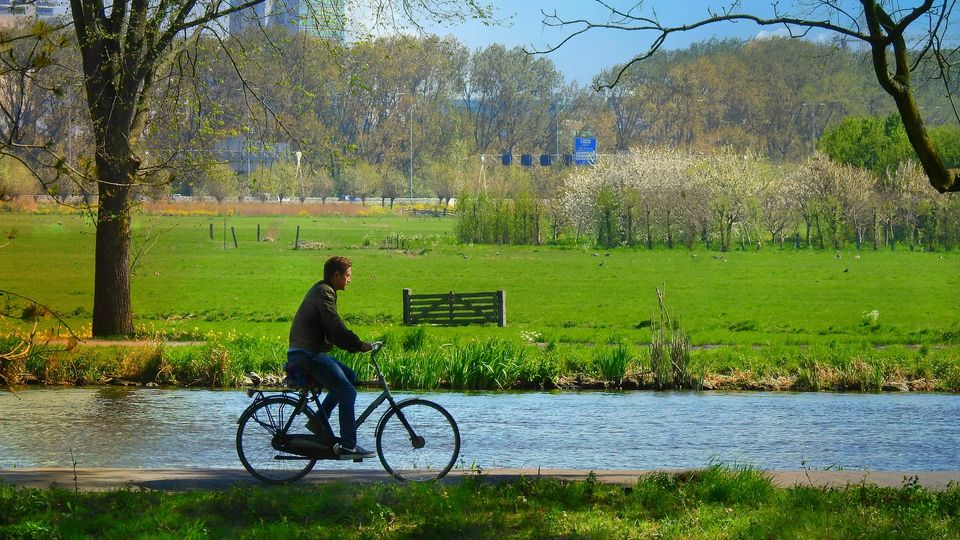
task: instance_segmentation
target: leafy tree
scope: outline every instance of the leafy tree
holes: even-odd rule
[[[449,205],[451,199],[459,193],[465,186],[468,178],[476,174],[474,159],[469,153],[467,144],[462,141],[456,141],[450,147],[447,153],[440,159],[430,162],[427,166],[425,172],[428,187],[441,204]]]
[[[857,249],[861,249],[873,227],[873,217],[876,203],[875,190],[877,176],[871,170],[848,165],[842,168],[842,187],[848,224],[853,228]]]
[[[250,193],[264,201],[274,197],[282,204],[283,200],[292,197],[299,188],[295,164],[284,161],[278,161],[269,166],[258,168],[248,176]]]
[[[37,194],[39,186],[34,176],[30,170],[15,158],[11,157],[0,158],[0,200],[10,200],[21,196]]]
[[[847,117],[834,127],[826,131],[818,143],[818,149],[837,162],[867,169],[877,174],[883,174],[889,170],[896,169],[899,164],[913,156],[907,136],[899,117],[895,114],[886,118],[872,117]]]
[[[340,193],[342,194],[360,198],[362,204],[365,204],[366,199],[375,193],[377,188],[380,183],[380,174],[375,167],[364,161],[360,161],[352,165],[346,167],[341,171],[340,178]]]
[[[395,199],[405,193],[407,188],[407,180],[402,171],[395,168],[388,168],[380,173],[380,179],[379,192],[381,196],[381,204],[385,206],[385,202],[388,198],[392,209]]]
[[[554,102],[558,101],[557,93],[561,78],[552,62],[545,58],[533,58],[520,48],[506,49],[503,45],[496,44],[476,52],[470,60],[469,70],[460,83],[461,92],[467,108],[473,115],[474,139],[477,148],[482,151],[512,151],[516,148],[528,151],[545,147],[550,133],[547,113]]]
[[[116,0],[106,7],[100,0],[70,0],[70,10],[80,55],[87,110],[93,135],[98,199],[92,334],[98,336],[133,333],[130,287],[130,264],[131,214],[133,186],[145,178],[145,169],[152,166],[144,154],[141,143],[151,118],[158,82],[167,84],[172,96],[183,80],[181,68],[191,63],[189,53],[205,35],[223,30],[217,23],[222,17],[258,4],[264,0],[253,0],[228,3],[217,0],[174,0],[157,3],[134,0]],[[370,0],[375,13],[383,15],[385,21],[425,17],[435,20],[446,16],[467,14],[486,16],[489,9],[472,0],[459,4],[438,0]]]
[[[694,166],[695,176],[702,179],[709,195],[709,207],[716,224],[719,237],[721,251],[730,251],[734,226],[744,223],[750,215],[751,207],[751,198],[762,189],[762,171],[756,159],[749,155],[719,154],[706,158]]]
[[[196,180],[195,191],[200,194],[212,197],[219,203],[221,203],[228,198],[237,196],[239,193],[239,185],[237,176],[231,167],[223,163],[212,163],[200,171]]]
[[[758,194],[758,201],[761,221],[773,242],[778,243],[782,249],[785,243],[787,230],[795,222],[797,211],[789,189],[785,189],[776,182],[767,182]]]
[[[911,251],[935,243],[937,238],[938,213],[942,210],[938,207],[937,200],[929,191],[924,189],[924,176],[923,171],[915,162],[906,161],[897,168],[895,175],[897,183],[900,187],[901,196],[899,218],[903,231],[903,236]]]
[[[326,197],[336,196],[336,186],[329,172],[325,168],[311,167],[303,174],[304,186],[310,197],[319,197],[322,203],[326,203]]]
[[[930,134],[935,146],[941,154],[944,160],[945,165],[952,168],[960,168],[960,126],[950,125],[936,126],[930,130]]]
[[[271,191],[276,195],[280,204],[286,199],[292,198],[298,192],[300,187],[297,169],[295,163],[284,161],[274,163],[270,170],[269,178]]]

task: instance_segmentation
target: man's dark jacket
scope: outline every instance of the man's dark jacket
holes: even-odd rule
[[[337,293],[331,285],[325,282],[317,282],[307,293],[294,317],[289,338],[289,348],[300,349],[315,353],[329,352],[334,345],[349,352],[357,352],[361,350],[362,342],[358,336],[347,328],[339,316],[337,310]]]

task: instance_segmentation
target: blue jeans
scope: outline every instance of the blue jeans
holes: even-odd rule
[[[357,393],[354,386],[356,375],[352,369],[325,353],[318,353],[297,349],[290,349],[287,356],[289,362],[297,366],[322,385],[327,392],[321,404],[324,413],[327,418],[331,416],[333,409],[339,405],[339,420],[341,444],[348,449],[356,446],[356,432],[355,405]]]

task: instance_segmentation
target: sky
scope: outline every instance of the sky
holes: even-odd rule
[[[429,32],[441,35],[451,34],[472,50],[498,43],[509,47],[520,46],[528,50],[542,50],[561,41],[569,32],[545,26],[541,10],[569,19],[588,19],[595,22],[607,22],[610,18],[610,11],[593,0],[487,0],[497,8],[497,17],[505,19],[503,24],[490,26],[474,21],[459,25],[432,25],[427,28]],[[576,82],[582,87],[590,84],[593,77],[602,70],[627,61],[646,49],[653,35],[614,30],[594,29],[569,41],[557,51],[547,55],[564,75],[568,82]],[[761,27],[751,23],[723,23],[685,33],[672,35],[664,45],[669,49],[682,49],[695,42],[708,40],[712,37],[733,37],[746,39],[783,32],[774,27]],[[720,9],[731,1],[703,0],[648,0],[644,2],[644,14],[655,12],[662,23],[671,24],[690,21],[708,16],[708,8]],[[741,0],[738,12],[770,15],[771,0]],[[625,9],[637,4],[636,0],[609,0],[609,4]],[[785,6],[790,1],[781,1]]]

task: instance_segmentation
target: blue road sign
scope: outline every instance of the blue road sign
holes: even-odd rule
[[[576,137],[574,140],[574,163],[577,165],[587,165],[596,163],[597,158],[596,147],[596,137]]]

